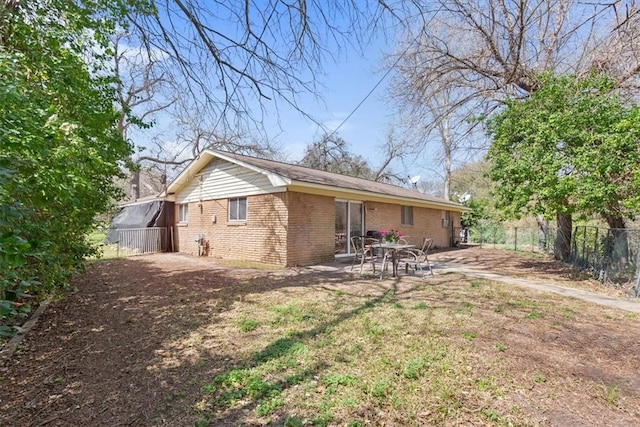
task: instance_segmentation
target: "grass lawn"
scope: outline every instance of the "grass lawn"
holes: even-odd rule
[[[90,243],[98,248],[99,254],[98,258],[103,259],[108,259],[117,258],[121,255],[118,250],[118,243],[113,243],[109,244],[105,243],[106,234],[104,231],[96,230],[88,235],[87,238]]]
[[[317,425],[365,426],[370,425],[545,425],[560,393],[579,393],[582,403],[616,412],[629,391],[616,377],[591,378],[575,377],[564,363],[555,363],[558,357],[577,358],[582,351],[595,352],[586,336],[573,336],[575,323],[593,322],[600,318],[623,328],[638,328],[638,318],[635,314],[615,313],[575,301],[539,295],[490,282],[463,279],[453,275],[402,290],[391,288],[384,290],[373,284],[371,293],[352,292],[347,288],[318,287],[295,292],[281,291],[252,295],[235,304],[216,328],[240,355],[243,362],[228,367],[203,384],[194,408],[200,414],[195,425],[215,425],[235,413],[241,413],[239,424]],[[540,333],[559,336],[572,335],[574,348],[540,339]],[[204,328],[190,335],[189,340],[194,346],[206,345],[208,330]],[[633,391],[633,400],[638,403],[638,394]]]
[[[383,279],[346,274],[301,272],[294,269],[271,271],[231,269],[208,259],[172,254],[100,261],[74,283],[78,290],[52,305],[35,328],[26,336],[24,347],[0,373],[0,425],[30,425],[34,421],[55,420],[51,425],[225,426],[230,425],[316,426],[599,425],[638,425],[640,421],[640,348],[638,315],[556,295],[485,280],[474,280],[457,273],[421,278]],[[531,258],[521,258],[529,266]]]

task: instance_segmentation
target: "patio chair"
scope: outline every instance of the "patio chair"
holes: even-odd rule
[[[364,263],[367,262],[371,262],[374,274],[375,274],[375,262],[377,257],[374,251],[373,245],[379,241],[377,239],[358,236],[353,236],[351,239],[352,250],[354,255],[352,263],[351,271],[358,260],[360,263],[360,275],[362,275]]]
[[[414,272],[421,270],[423,278],[425,277],[424,268],[425,266],[429,268],[431,276],[434,276],[433,270],[428,259],[428,254],[433,245],[433,238],[425,238],[421,249],[409,249],[401,252],[399,262],[400,264],[405,263],[405,271],[407,274],[410,266]]]

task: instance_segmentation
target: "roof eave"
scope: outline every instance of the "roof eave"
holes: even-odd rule
[[[305,193],[304,189],[321,192],[329,192],[357,196],[357,198],[367,201],[387,201],[391,200],[416,206],[421,206],[431,208],[438,208],[455,211],[472,211],[468,207],[452,202],[443,201],[441,202],[408,197],[390,195],[371,191],[354,189],[342,187],[338,188],[334,186],[295,180],[287,188],[291,190],[297,190]]]
[[[218,158],[267,176],[267,177],[274,187],[279,187],[286,186],[291,184],[291,179],[241,161],[226,155],[207,149],[199,154],[169,185],[167,188],[167,200],[171,201],[175,201],[175,194],[181,190],[188,182],[210,162],[212,158]]]

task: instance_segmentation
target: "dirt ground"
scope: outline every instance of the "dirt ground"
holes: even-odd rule
[[[183,336],[204,322],[212,322],[233,304],[248,295],[268,290],[313,286],[339,273],[291,269],[272,271],[229,269],[216,264],[213,260],[174,254],[159,255],[96,262],[92,269],[74,281],[73,288],[62,299],[55,301],[43,312],[35,326],[24,337],[17,352],[0,367],[0,426],[107,426],[194,425],[188,411],[179,411],[179,398],[169,399],[175,384],[181,383],[183,392],[196,392],[205,381],[197,367],[175,362],[165,344],[170,338]],[[562,351],[571,352],[571,357],[558,361],[552,354],[546,364],[565,364],[576,372],[589,369],[589,375],[609,379],[615,378],[620,387],[640,390],[638,331],[621,328],[618,320],[612,319],[609,324],[598,324],[591,335],[585,335],[585,324],[569,328],[577,334],[573,337],[553,337],[546,331],[522,341],[531,343],[537,340],[556,345],[559,338],[566,340]],[[620,290],[604,288],[587,275],[555,261],[535,256],[487,249],[472,248],[433,254],[432,261],[458,262],[506,275],[551,281],[626,298]],[[219,371],[234,363],[233,348],[224,348],[224,357],[213,357],[209,372]],[[593,396],[575,394],[569,397],[578,410],[589,411]],[[638,416],[625,410],[620,417],[611,419],[611,425],[626,425]],[[585,425],[556,417],[552,425]],[[602,359],[596,368],[582,359]],[[528,370],[528,366],[518,366],[514,357],[513,371]],[[518,325],[511,325],[511,333],[518,336]],[[524,353],[538,350],[524,347],[518,350]]]
[[[601,283],[594,279],[593,272],[578,269],[559,261],[553,259],[550,255],[530,252],[516,252],[505,250],[475,247],[459,249],[445,250],[433,254],[430,258],[436,262],[446,262],[459,264],[479,270],[491,272],[507,276],[547,282],[557,285],[582,289],[622,299],[628,299],[632,294],[632,283],[625,286]]]

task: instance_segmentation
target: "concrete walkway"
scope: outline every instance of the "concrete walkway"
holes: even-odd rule
[[[496,273],[470,268],[462,264],[443,262],[434,262],[434,271],[442,273],[447,272],[454,272],[464,274],[468,276],[492,280],[499,282],[555,293],[563,296],[576,298],[609,307],[623,310],[640,314],[640,300],[636,299],[630,300],[624,300],[597,293],[575,288],[566,287],[551,283],[534,280],[525,279],[502,275]]]
[[[431,261],[435,274],[443,274],[448,272],[465,274],[470,277],[481,278],[543,291],[552,292],[567,297],[571,297],[594,303],[613,308],[640,314],[640,298],[621,299],[598,293],[580,289],[562,286],[551,282],[526,279],[509,276],[496,273],[486,270],[472,268],[462,263],[435,260]],[[327,265],[309,267],[309,271],[336,271],[349,272],[359,274],[359,265],[354,266],[353,271],[351,271],[351,263],[343,261]],[[376,262],[376,271],[380,271],[381,265]],[[371,266],[365,266],[366,270]],[[406,277],[403,273],[400,277]]]

